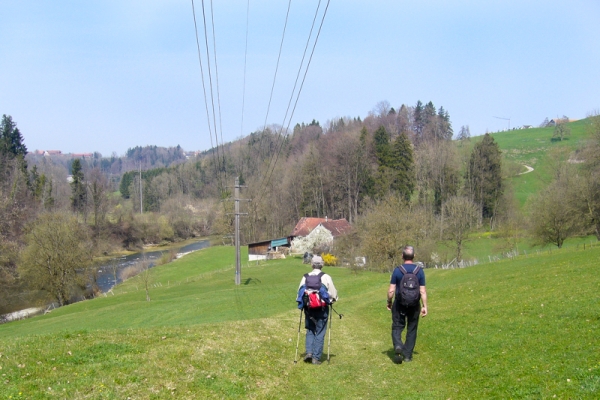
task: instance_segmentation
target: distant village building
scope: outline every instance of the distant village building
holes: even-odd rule
[[[35,150],[34,154],[38,155],[49,156],[58,155],[62,155],[62,152],[59,150]]]

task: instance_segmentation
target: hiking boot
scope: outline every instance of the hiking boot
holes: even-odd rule
[[[312,359],[312,364],[317,365],[319,365],[323,363],[319,360],[315,358]]]
[[[395,360],[394,358],[395,363],[400,364],[405,360],[405,357],[403,353],[403,347],[401,346],[396,346],[395,349],[395,355],[396,353]]]
[[[312,361],[310,360],[315,361],[311,359],[313,358],[311,357],[313,357],[311,353],[308,353],[304,358],[304,362],[310,363]]]
[[[404,360],[404,362],[410,362],[412,361],[412,357],[408,358],[410,357],[405,357]]]

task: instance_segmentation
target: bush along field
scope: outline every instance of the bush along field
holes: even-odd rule
[[[325,354],[329,348],[330,362],[320,365],[294,364],[300,313],[295,304],[297,285],[308,268],[298,257],[243,265],[241,286],[234,286],[233,247],[212,247],[150,270],[147,301],[144,280],[133,277],[103,297],[56,309],[49,314],[0,326],[0,399],[100,399],[297,398],[368,399],[391,398],[425,399],[530,398],[591,399],[600,398],[600,352],[597,334],[600,328],[599,266],[600,248],[566,249],[454,270],[426,269],[430,314],[421,320],[413,363],[394,364],[391,342],[391,317],[385,306],[389,275],[326,266],[341,295],[335,309],[344,316],[341,320],[334,312],[330,339],[326,337]],[[299,360],[303,351],[304,327],[300,328]]]

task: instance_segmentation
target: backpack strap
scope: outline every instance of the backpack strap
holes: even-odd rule
[[[402,273],[404,275],[408,274],[407,273],[406,269],[402,266],[404,265],[400,265],[396,268],[400,268],[399,269]]]
[[[417,275],[421,268],[418,264],[414,269],[413,274]]]
[[[318,275],[319,279],[321,280],[322,277],[325,273],[321,271]]]

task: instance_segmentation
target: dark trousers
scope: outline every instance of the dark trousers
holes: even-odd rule
[[[416,342],[418,325],[421,308],[420,304],[417,306],[408,308],[401,306],[399,301],[394,301],[392,308],[392,339],[394,347],[395,348],[399,346],[403,347],[403,353],[406,358],[412,358],[413,352]],[[402,342],[402,333],[405,327],[407,329],[405,343]]]

